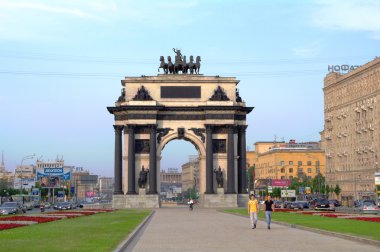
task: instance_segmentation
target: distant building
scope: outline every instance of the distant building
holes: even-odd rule
[[[198,193],[199,191],[199,157],[197,156],[190,156],[189,158],[189,162],[186,163],[182,165],[182,191],[185,192],[190,188],[194,188],[194,186]]]
[[[181,188],[182,184],[181,183],[182,179],[182,175],[177,168],[170,168],[166,171],[161,169],[160,175],[160,179],[161,183],[160,184],[160,195],[162,199],[172,199],[173,197],[177,197],[182,192]]]
[[[247,162],[251,165],[255,165],[255,179],[290,179],[304,175],[309,178],[313,178],[319,174],[325,175],[325,154],[323,150],[321,150],[318,142],[308,142],[298,143],[294,140],[290,140],[289,143],[281,142],[259,142],[255,143],[255,152],[247,151]]]
[[[98,185],[98,175],[91,175],[89,171],[84,169],[82,168],[84,167],[76,167],[73,171],[71,175],[71,179],[70,184],[72,185],[70,186],[74,188],[74,195],[76,196],[77,200],[93,200],[95,196],[96,197],[97,197],[99,192]]]
[[[0,167],[0,179],[4,181],[6,183],[5,186],[8,187],[12,187],[10,186],[14,185],[14,174],[15,173],[6,171],[6,168],[4,162],[4,156],[2,151],[2,157]]]
[[[114,181],[113,177],[99,177],[99,179],[98,183],[99,183],[98,187],[99,189],[99,193],[102,199],[112,199],[112,197],[114,186]]]
[[[324,129],[322,133],[324,137],[326,153],[326,178],[328,185],[335,187],[337,184],[342,190],[340,195],[351,199],[372,198],[376,198],[374,176],[375,172],[380,172],[379,159],[378,153],[380,149],[380,107],[378,104],[380,100],[380,58],[376,57],[374,60],[350,72],[343,74],[333,72],[328,74],[324,80]]]

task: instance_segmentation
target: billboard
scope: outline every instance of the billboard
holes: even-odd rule
[[[288,179],[272,179],[272,186],[275,187],[289,187],[291,183],[292,182]]]
[[[292,197],[296,197],[296,193],[295,190],[281,190],[281,197],[283,198]]]
[[[380,172],[376,172],[375,175],[375,185],[380,185]]]
[[[14,181],[14,188],[17,189],[30,189],[34,187],[35,187],[35,178],[15,178]]]
[[[63,181],[70,180],[71,176],[71,169],[69,168],[65,168],[59,167],[57,168],[43,168],[37,169],[37,179],[40,183],[41,187],[54,188],[61,187],[61,181]]]

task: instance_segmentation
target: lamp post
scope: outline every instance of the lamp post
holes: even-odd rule
[[[20,174],[19,175],[20,190],[20,194],[22,194],[22,170],[23,161],[30,159],[33,159],[36,155],[37,154],[34,154],[25,156],[21,159],[20,166],[21,172],[19,171]],[[15,172],[15,177],[16,175],[16,170]]]

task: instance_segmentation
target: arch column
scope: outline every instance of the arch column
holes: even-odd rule
[[[115,146],[114,167],[114,176],[115,180],[114,187],[114,193],[112,194],[123,194],[122,185],[122,134],[123,126],[121,125],[113,125],[115,132]]]
[[[213,126],[211,125],[206,125],[206,189],[205,193],[208,194],[212,194],[214,193],[213,188],[213,145],[212,140]]]
[[[227,193],[230,194],[236,193],[235,188],[235,176],[234,155],[234,132],[235,126],[231,125],[227,125],[227,163],[228,167],[227,172],[228,173],[227,180]]]
[[[135,183],[135,132],[135,125],[126,125],[125,130],[125,131],[128,135],[128,189],[127,194],[136,194]]]
[[[238,164],[238,192],[239,194],[243,194],[247,193],[246,188],[247,188],[246,181],[247,181],[246,176],[246,130],[247,126],[245,125],[241,125],[239,126],[238,127],[238,157],[239,155]]]
[[[149,171],[149,194],[157,194],[157,157],[156,138],[157,126],[155,125],[151,125],[150,128],[150,141],[149,148],[150,146],[149,166],[150,166]]]

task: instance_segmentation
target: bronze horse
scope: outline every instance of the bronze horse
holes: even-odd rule
[[[183,74],[188,74],[188,71],[190,71],[190,74],[199,74],[201,58],[202,57],[198,56],[196,57],[196,61],[194,64],[194,57],[190,55],[190,60],[188,64],[186,61],[186,56],[182,56],[182,55],[179,50],[172,49],[175,53],[176,52],[175,62],[173,65],[173,63],[170,56],[167,57],[168,63],[165,62],[164,56],[160,56],[160,65],[158,68],[158,72],[160,72],[160,68],[162,68],[165,74],[178,74],[180,70]]]

